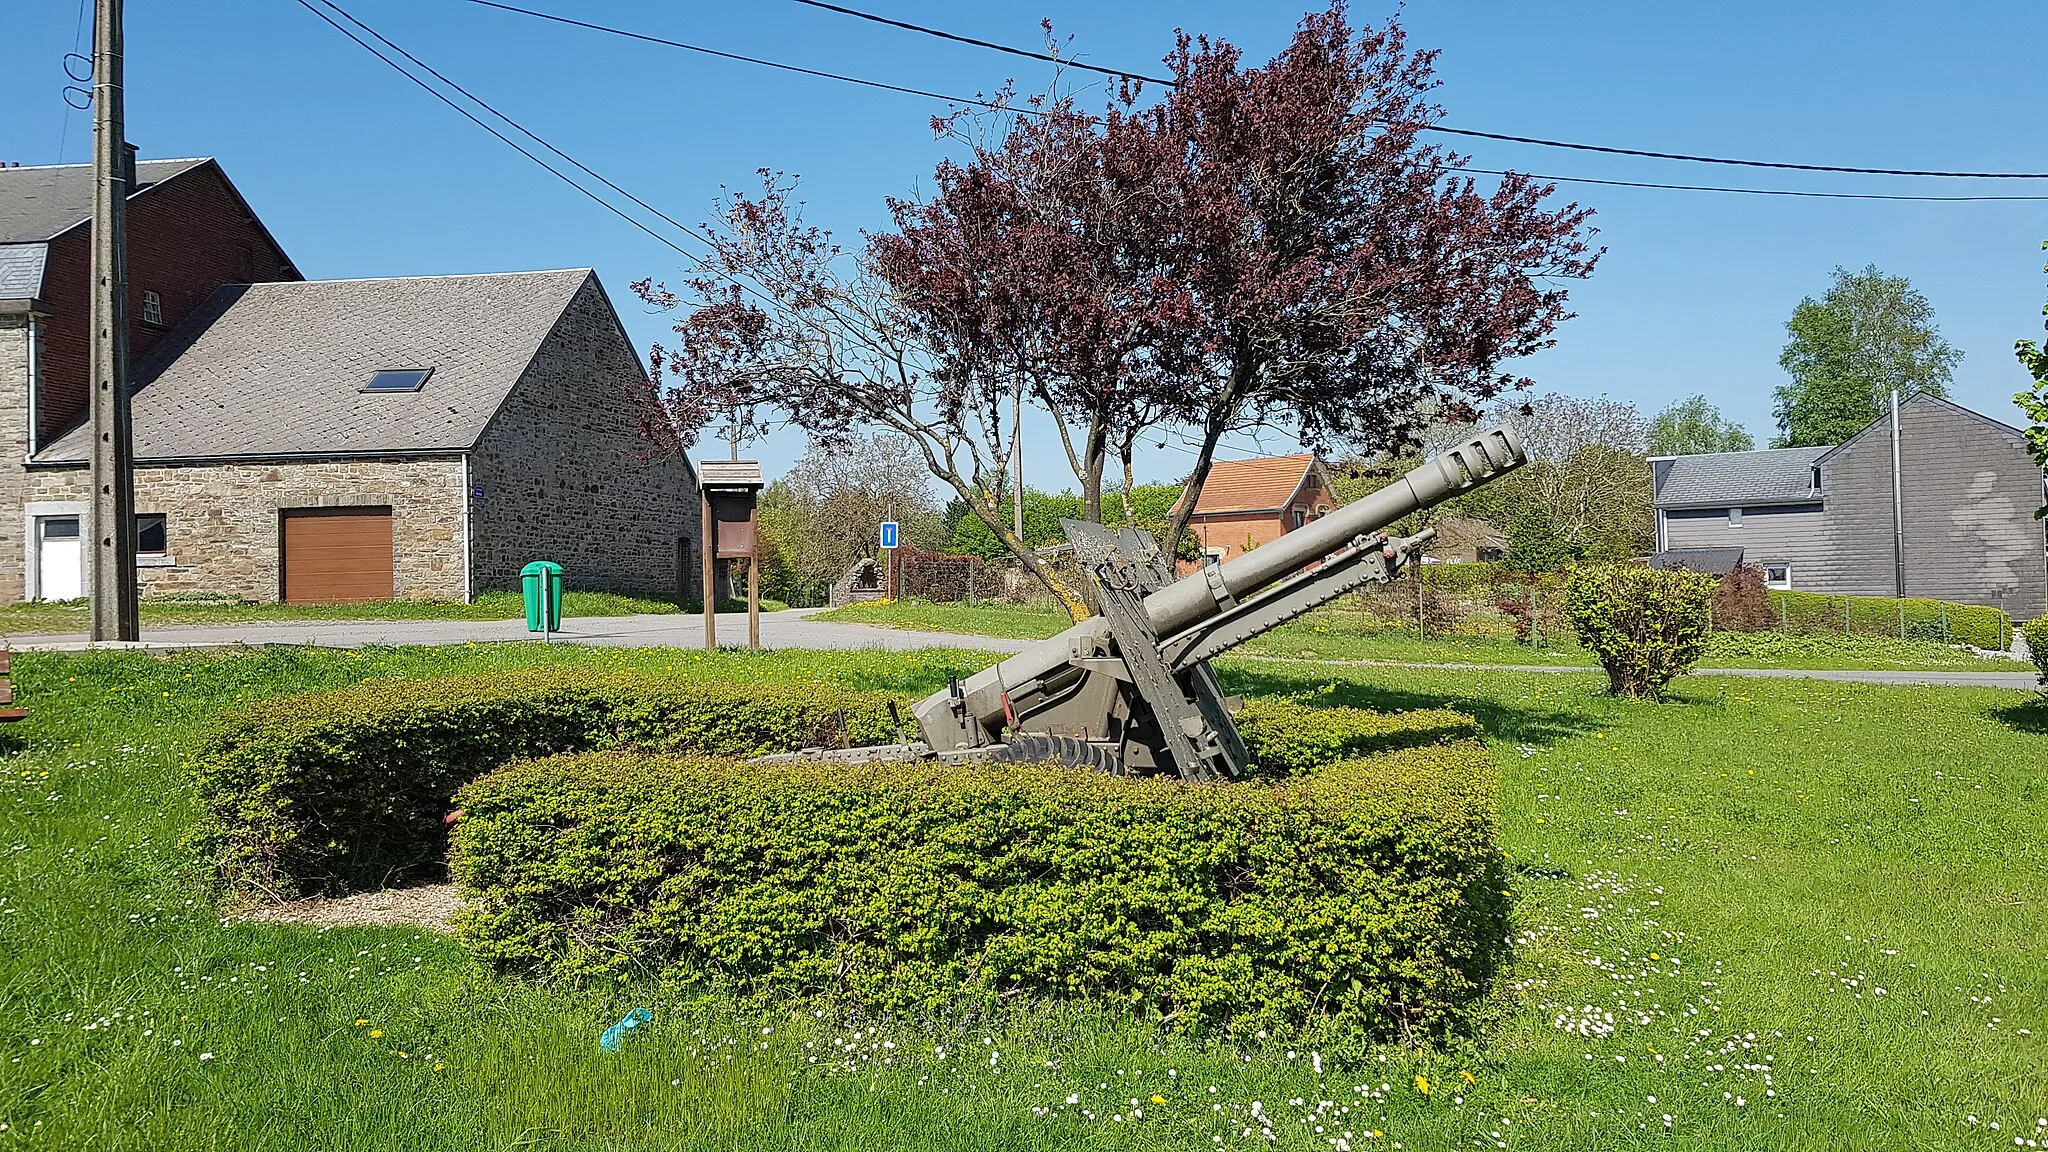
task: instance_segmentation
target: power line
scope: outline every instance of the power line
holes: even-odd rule
[[[1790,170],[1873,175],[1982,179],[2048,179],[2048,172],[2038,173],[1891,169],[1734,159],[1576,143],[1431,125],[1424,130],[1462,136],[1608,154],[1642,157],[1712,164]]]
[[[413,83],[594,202],[659,242],[689,259],[698,260],[697,256],[598,195],[471,112],[379,51],[371,44],[321,11],[307,0],[295,0],[304,8]],[[330,0],[320,0],[353,22],[361,23]],[[511,124],[511,119],[478,102]]]
[[[1904,201],[1969,202],[1974,201],[2048,201],[2048,194],[2034,195],[1927,195],[1823,192],[1657,183],[1543,175],[1505,170],[1464,168],[1449,170],[1450,175],[1465,173],[1501,176],[1522,175],[1541,181],[1666,190],[1674,190],[1804,198]]]
[[[662,211],[565,152],[486,101],[367,25],[331,0],[319,0],[324,4],[406,59],[558,157],[691,238],[714,248],[715,244],[710,238]]]
[[[1008,54],[1052,63],[1065,67],[1078,68],[1121,79],[1133,79],[1174,87],[1176,81],[1129,71],[1099,66],[1062,58],[1054,55],[986,41],[925,26],[897,20],[819,0],[794,0],[798,3],[913,32]]]
[[[955,96],[792,65],[765,59],[737,54],[615,27],[607,26],[488,0],[468,0],[472,3],[530,17],[622,37],[690,51],[723,59],[894,92],[999,110],[1026,111],[1022,109],[1008,109],[1001,105],[981,99]]]
[[[1854,174],[1983,179],[2048,179],[2048,172],[1999,172],[1898,169],[1811,164],[1740,159],[1623,148],[1430,125],[1423,130],[1441,133],[1571,150],[1721,165]],[[1115,77],[1136,79],[1175,88],[1176,80],[1064,60],[1053,55],[997,44],[818,0],[795,0],[795,2],[922,34],[1018,56],[1094,71]]]

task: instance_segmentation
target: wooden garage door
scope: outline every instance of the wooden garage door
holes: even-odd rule
[[[389,506],[282,510],[283,600],[288,603],[333,603],[387,600],[394,597],[392,514]]]

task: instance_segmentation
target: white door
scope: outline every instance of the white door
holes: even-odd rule
[[[79,517],[47,517],[38,520],[39,542],[39,573],[38,598],[44,600],[70,600],[84,597],[83,556]]]

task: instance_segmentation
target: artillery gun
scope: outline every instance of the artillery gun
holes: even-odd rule
[[[963,681],[957,679],[912,708],[924,742],[763,758],[904,759],[928,758],[1060,762],[1134,776],[1172,772],[1191,782],[1235,778],[1246,769],[1247,753],[1232,719],[1236,702],[1223,695],[1209,660],[1354,589],[1392,578],[1419,559],[1434,530],[1391,539],[1385,530],[1400,519],[1506,474],[1527,461],[1519,435],[1505,426],[1476,436],[1430,459],[1388,486],[1227,562],[1206,561],[1200,571],[1175,580],[1171,559],[1147,532],[1063,520],[1068,539],[1098,590],[1099,614]]]

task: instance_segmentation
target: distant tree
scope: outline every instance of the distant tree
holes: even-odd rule
[[[1748,451],[1755,447],[1754,439],[1744,428],[1727,419],[1702,395],[1693,395],[1662,410],[1650,423],[1649,454],[1655,456],[1667,456]]]
[[[786,587],[794,602],[815,601],[859,559],[877,555],[880,522],[893,517],[901,526],[901,540],[924,548],[942,549],[944,521],[933,495],[922,459],[906,437],[883,434],[835,444],[815,443],[762,498],[762,530],[771,556],[762,565],[765,585]]]
[[[2035,379],[2031,390],[2015,395],[2014,402],[2032,423],[2025,433],[2033,455],[2044,469],[2048,469],[2048,343],[2041,344],[2025,339],[2016,342],[2015,351],[2022,364]],[[2048,503],[2036,511],[2036,517],[2048,519]],[[2048,683],[2048,663],[2044,663],[2044,683]],[[2048,317],[2048,305],[2044,305],[2043,315]],[[2043,242],[2044,249],[2048,249],[2048,242]]]
[[[1587,399],[1553,394],[1534,397],[1519,405],[1504,401],[1490,414],[1491,421],[1512,425],[1522,435],[1531,463],[1459,500],[1450,511],[1485,519],[1509,535],[1512,554],[1516,532],[1553,533],[1575,557],[1618,559],[1641,554],[1654,544],[1650,472],[1645,457],[1650,427],[1633,405],[1603,397]]]
[[[1569,567],[1581,557],[1582,551],[1565,540],[1554,523],[1541,508],[1531,508],[1512,519],[1506,530],[1507,546],[1501,561],[1501,566],[1511,571],[1533,574],[1556,571]]]
[[[1836,267],[1832,285],[1821,300],[1804,299],[1786,325],[1791,337],[1779,360],[1793,380],[1777,389],[1775,413],[1780,429],[1775,447],[1839,444],[1886,412],[1889,391],[1897,389],[1901,400],[1919,391],[1944,396],[1963,353],[1944,342],[1936,328],[1931,304],[1902,277],[1887,276],[1872,265],[1857,273]]]

